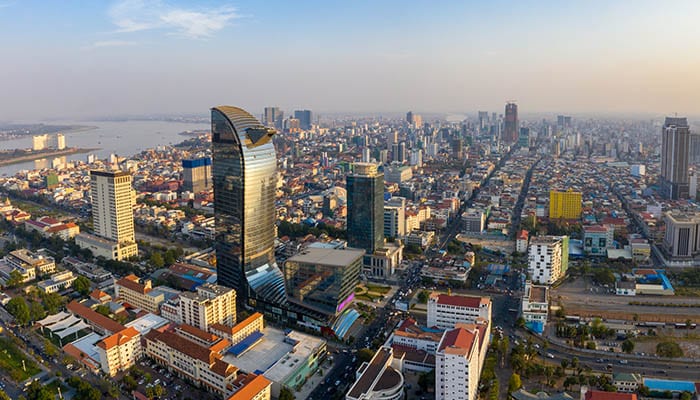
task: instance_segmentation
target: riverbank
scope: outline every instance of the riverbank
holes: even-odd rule
[[[67,148],[62,150],[54,150],[38,152],[22,150],[16,150],[12,152],[6,152],[0,153],[0,166],[10,165],[29,161],[33,161],[51,157],[55,157],[86,153],[100,150],[100,148]]]

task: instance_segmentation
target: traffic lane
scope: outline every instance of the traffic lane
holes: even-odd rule
[[[648,377],[668,378],[668,377],[688,379],[697,379],[697,370],[689,366],[675,365],[660,362],[656,363],[647,361],[627,360],[627,364],[621,364],[619,360],[626,360],[623,358],[606,358],[598,356],[591,356],[569,353],[556,348],[548,348],[545,350],[540,350],[547,361],[555,364],[560,365],[562,360],[566,360],[570,362],[574,356],[578,359],[580,365],[588,367],[593,371],[597,373],[627,372],[634,373],[638,373]],[[554,358],[547,358],[546,353],[551,354]],[[608,368],[608,364],[612,365],[612,371]],[[607,360],[601,362],[598,360]]]

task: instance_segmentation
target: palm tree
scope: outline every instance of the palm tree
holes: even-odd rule
[[[563,369],[564,373],[565,376],[566,374],[567,368],[569,365],[569,361],[565,359],[562,359],[561,361],[561,365]]]

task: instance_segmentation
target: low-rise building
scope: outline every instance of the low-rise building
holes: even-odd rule
[[[222,352],[229,347],[229,342],[212,335],[205,346],[203,344],[205,332],[199,336],[191,332],[197,328],[190,327],[182,330],[167,331],[151,330],[145,337],[145,354],[161,365],[166,367],[177,375],[192,382],[196,385],[210,391],[227,397],[232,394],[233,384],[237,377],[238,368],[222,360]]]
[[[392,366],[394,359],[392,348],[381,347],[369,362],[364,362],[356,372],[356,380],[350,388],[345,397],[346,400],[398,400],[404,398],[404,379],[402,374],[399,369]]]
[[[521,314],[525,321],[526,326],[531,330],[539,334],[543,333],[548,318],[549,300],[549,287],[542,285],[533,285],[531,281],[526,281],[521,304]]]
[[[614,248],[614,225],[596,225],[594,226],[584,226],[584,250],[587,254],[595,256],[606,256],[607,250],[613,248]]]
[[[24,249],[19,249],[10,252],[4,259],[5,263],[9,268],[0,269],[0,274],[9,279],[11,271],[18,271],[22,276],[24,283],[34,280],[38,276],[42,276],[56,272],[56,266],[54,258],[50,257]]]
[[[271,388],[272,382],[262,375],[248,374],[243,377],[239,382],[234,380],[234,394],[230,396],[227,400],[271,400]]]
[[[629,393],[636,392],[639,386],[643,384],[642,378],[640,374],[632,373],[614,373],[613,376],[613,384],[618,392],[622,392]]]
[[[415,245],[425,249],[433,243],[435,239],[435,232],[431,231],[423,231],[413,230],[406,236],[405,241],[406,245]]]
[[[442,294],[433,292],[429,298],[427,308],[428,309],[427,322],[428,327],[436,327],[442,329],[452,329],[458,323],[476,323],[478,319],[486,321],[490,324],[492,312],[492,303],[489,297],[466,296]]]
[[[50,279],[39,282],[37,285],[40,289],[46,293],[55,293],[66,289],[70,287],[77,278],[71,271],[61,271],[51,275]]]
[[[139,308],[154,314],[159,314],[159,308],[162,303],[169,298],[176,296],[179,292],[172,289],[161,287],[153,288],[152,283],[150,279],[145,279],[142,283],[137,276],[131,274],[115,282],[115,297],[135,308]]]

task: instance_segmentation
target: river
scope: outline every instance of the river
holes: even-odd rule
[[[186,140],[189,136],[179,135],[182,131],[209,129],[209,123],[190,123],[155,121],[61,121],[55,123],[63,125],[73,125],[94,126],[94,129],[64,132],[67,147],[98,148],[100,149],[87,154],[75,154],[59,158],[69,161],[79,160],[85,162],[89,154],[93,154],[99,159],[106,159],[111,154],[127,157],[149,148],[154,148],[160,145],[175,144]],[[43,159],[0,167],[0,175],[13,175],[22,170],[51,167],[51,160]],[[5,141],[0,141],[0,149],[32,148],[32,138],[29,134],[27,137]]]

